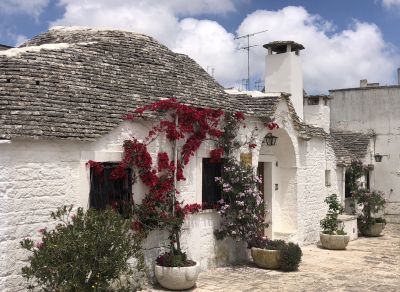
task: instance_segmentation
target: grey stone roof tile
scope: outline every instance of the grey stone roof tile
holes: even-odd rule
[[[219,84],[193,60],[184,55],[173,52],[150,37],[136,33],[113,30],[77,29],[62,28],[45,32],[24,43],[21,47],[0,52],[0,138],[9,139],[20,137],[43,138],[58,138],[80,140],[94,140],[110,131],[120,123],[124,115],[131,112],[136,108],[164,98],[174,98],[186,104],[201,107],[220,108],[231,112],[244,108],[243,104],[234,97],[224,92],[224,88]]]
[[[354,159],[362,159],[366,156],[368,149],[369,144],[371,140],[371,135],[361,133],[346,131],[331,130],[330,137],[330,141],[337,157],[346,164],[348,164]]]

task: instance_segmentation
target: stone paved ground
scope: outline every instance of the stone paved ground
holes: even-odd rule
[[[368,291],[381,292],[400,291],[400,224],[387,224],[382,237],[372,238],[361,237],[357,240],[350,242],[346,251],[335,251],[325,250],[315,246],[303,246],[303,260],[299,271],[289,273],[260,269],[251,264],[239,266],[220,268],[201,273],[197,282],[197,287],[189,291],[199,292],[224,291],[230,292],[291,291]],[[164,291],[157,286],[147,291]]]

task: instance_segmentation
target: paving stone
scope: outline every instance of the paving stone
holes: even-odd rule
[[[370,238],[362,237],[349,243],[347,250],[343,251],[335,251],[325,250],[315,246],[303,246],[303,259],[299,271],[289,273],[259,269],[251,263],[239,266],[219,268],[201,273],[196,287],[190,291],[200,292],[211,291],[242,292],[275,291],[304,291],[308,292],[315,291],[335,291],[358,292],[362,291],[385,292],[400,292],[400,224],[388,224],[382,236],[377,238]],[[165,291],[161,289],[148,288],[148,291]]]

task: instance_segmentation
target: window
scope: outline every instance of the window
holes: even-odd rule
[[[330,187],[331,185],[331,170],[325,170],[325,186]]]
[[[214,205],[217,201],[221,199],[221,189],[219,185],[215,181],[215,177],[221,177],[222,171],[222,162],[216,163],[211,163],[209,158],[203,158],[202,163],[202,202],[206,204],[206,207]]]
[[[100,209],[104,209],[109,206],[117,209],[121,213],[125,213],[126,207],[129,207],[132,199],[132,169],[126,169],[126,176],[123,178],[114,180],[109,178],[114,167],[116,167],[119,163],[112,163],[108,162],[106,163],[102,163],[104,170],[101,174],[96,173],[92,166],[90,170],[90,183],[89,206],[91,208]]]
[[[369,170],[365,170],[365,188],[368,190],[370,190],[370,172]]]
[[[308,105],[318,105],[319,103],[319,97],[308,97]]]

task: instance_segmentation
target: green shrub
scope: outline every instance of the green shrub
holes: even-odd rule
[[[303,254],[301,249],[298,244],[295,244],[291,242],[289,242],[281,247],[280,250],[281,251],[280,258],[280,268],[284,271],[294,271],[298,270],[299,265],[301,261],[301,258]]]
[[[265,249],[272,250],[281,250],[286,244],[284,240],[268,240],[266,245],[265,248]]]
[[[76,213],[72,215],[72,206],[65,206],[50,215],[59,224],[52,230],[41,229],[42,241],[35,244],[31,239],[26,239],[21,242],[21,246],[32,253],[29,257],[29,266],[22,267],[22,274],[28,281],[30,289],[38,288],[42,291],[123,291],[132,290],[133,267],[127,261],[132,257],[139,258],[137,266],[139,272],[143,267],[143,258],[140,252],[140,242],[130,230],[130,221],[124,219],[117,213],[111,210],[99,211],[91,209],[85,212],[82,208],[78,208]]]

